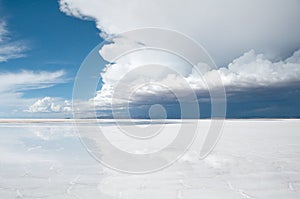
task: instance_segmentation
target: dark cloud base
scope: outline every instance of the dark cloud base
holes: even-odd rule
[[[253,89],[249,91],[245,91],[235,92],[227,98],[227,118],[300,118],[300,86],[299,82],[289,85],[271,88],[269,87]]]
[[[300,118],[300,86],[299,82],[294,82],[296,83],[282,86],[266,87],[254,88],[243,90],[232,89],[227,88],[227,105],[226,118],[230,118],[234,119],[241,118]],[[131,105],[129,110],[131,118],[138,119],[150,119],[149,114],[149,108],[153,105],[158,103],[154,101],[153,103],[135,105]],[[175,101],[171,103],[166,102],[162,104],[166,111],[168,119],[181,119],[181,112],[179,103]],[[211,118],[211,104],[208,100],[209,96],[207,93],[200,96],[199,97],[200,118]],[[98,118],[113,118],[110,112],[106,112],[105,116],[100,116],[103,111],[98,111]],[[185,119],[195,119],[195,117],[186,116]],[[122,114],[114,116],[122,118]]]

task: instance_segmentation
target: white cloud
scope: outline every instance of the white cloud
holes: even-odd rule
[[[60,0],[60,9],[67,14],[81,18],[95,19],[97,26],[102,32],[102,35],[110,35],[138,28],[147,27],[158,27],[172,29],[183,33],[195,39],[208,50],[218,65],[224,65],[228,63],[236,57],[242,52],[246,52],[252,49],[260,53],[264,53],[268,58],[284,57],[300,46],[300,28],[299,24],[300,18],[300,2],[297,0],[256,0],[249,1],[243,0],[229,0],[224,2],[213,0],[186,0],[188,1],[160,0],[133,0],[124,2],[123,0],[92,0],[88,1],[82,0]]]
[[[38,102],[34,103],[37,100],[34,98],[24,98],[24,93],[29,90],[46,88],[51,87],[57,84],[66,82],[65,71],[61,70],[52,72],[42,71],[38,71],[22,70],[24,71],[12,72],[0,72],[0,117],[8,117],[25,116],[21,114],[25,110],[32,113],[37,112],[38,108]],[[4,62],[13,59],[18,58],[26,56],[25,55],[26,46],[22,42],[18,41],[11,41],[11,36],[7,28],[6,22],[2,20],[0,23],[0,62]],[[62,99],[55,98],[51,98],[54,103],[50,105],[49,110],[56,112],[70,112],[70,106],[68,101],[65,101],[62,108],[59,101]]]
[[[25,90],[36,89],[50,87],[56,84],[65,82],[65,72],[62,70],[51,72],[44,71],[36,72],[25,70],[18,72],[14,72],[0,73],[0,93],[7,91],[14,92]]]
[[[300,2],[296,0],[255,0],[251,1],[239,0],[218,1],[212,0],[194,0],[180,1],[166,0],[162,1],[158,0],[133,0],[129,1],[115,0],[106,1],[102,0],[59,0],[61,12],[83,19],[95,20],[98,28],[101,32],[101,36],[107,39],[111,36],[122,32],[145,27],[158,27],[178,31],[191,37],[204,46],[218,65],[218,69],[214,70],[206,65],[200,65],[202,77],[213,83],[216,75],[220,75],[222,80],[228,91],[232,89],[243,89],[281,85],[300,81],[300,50],[296,51],[300,46]],[[155,52],[143,53],[134,52],[117,60],[112,59],[130,45],[137,48],[145,44],[141,41],[133,41],[118,37],[110,44],[106,45],[99,51],[103,58],[112,63],[101,73],[103,84],[102,88],[89,103],[93,102],[103,110],[109,110],[113,99],[118,108],[122,109],[129,101],[123,98],[129,93],[135,92],[130,101],[146,103],[150,100],[154,100],[151,96],[160,97],[160,101],[174,101],[174,95],[167,91],[166,87],[182,96],[188,96],[187,85],[197,92],[206,91],[207,87],[200,77],[190,66],[178,59],[162,53],[156,54]],[[139,66],[152,63],[152,68],[139,70]],[[155,67],[156,63],[168,66],[170,68]],[[118,95],[114,95],[118,84],[121,88]],[[152,82],[152,85],[137,86],[147,82]],[[294,50],[293,55],[285,60]]]
[[[279,84],[281,85],[287,83],[296,82],[300,82],[300,63],[299,54],[300,50],[296,51],[294,55],[284,61],[273,62],[265,58],[264,54],[256,54],[254,50],[251,50],[240,57],[236,59],[225,68],[220,68],[218,71],[220,74],[224,84],[227,86],[236,87],[247,87],[270,86]],[[210,72],[208,73],[214,73]]]
[[[223,67],[216,70],[212,70],[202,65],[203,71],[202,77],[193,71],[191,67],[174,56],[161,53],[155,54],[155,51],[135,52],[121,58],[115,63],[107,66],[101,75],[103,83],[102,89],[98,91],[96,96],[92,101],[103,110],[111,108],[112,101],[114,100],[115,108],[123,108],[128,102],[141,103],[154,102],[155,96],[159,96],[160,102],[174,101],[174,95],[167,90],[169,90],[189,99],[188,90],[189,85],[197,94],[207,90],[207,87],[204,80],[209,81],[214,81],[216,75],[220,75],[222,81],[229,92],[233,89],[245,89],[257,87],[264,87],[288,84],[295,82],[300,82],[300,62],[299,55],[300,50],[296,51],[292,56],[285,60],[281,61],[273,62],[269,60],[262,54],[258,54],[253,50],[249,51],[233,61],[227,67]],[[157,66],[155,62],[168,66],[168,67]],[[128,93],[133,93],[129,101],[127,97]],[[144,69],[141,65],[147,65]],[[155,61],[152,60],[155,56]],[[216,88],[220,85],[216,85]]]
[[[7,29],[6,23],[4,21],[0,21],[0,62],[4,62],[10,60],[8,59],[13,59],[20,58],[25,56],[24,51],[26,50],[26,46],[21,42],[19,41],[11,42],[11,40],[9,37],[9,33]]]
[[[175,92],[179,95],[186,95],[190,91],[186,88],[190,86],[189,77],[193,71],[191,66],[183,60],[175,55],[160,51],[152,50],[148,50],[146,51],[136,51],[120,58],[113,64],[108,65],[101,74],[103,85],[101,90],[99,91],[94,99],[95,104],[103,109],[104,108],[110,109],[111,107],[112,99],[115,99],[114,104],[115,108],[122,108],[128,101],[128,93],[133,93],[136,95],[132,96],[132,102],[142,101],[146,102],[151,99],[151,95],[158,95],[165,96],[160,100],[170,100],[175,98],[168,90]],[[105,53],[104,58],[105,56],[107,60],[109,56],[114,54],[115,50],[111,44],[109,49],[105,48],[101,50],[101,54]],[[205,86],[198,77],[197,82],[204,86]],[[110,52],[111,49],[114,52]],[[167,94],[170,97],[166,97]],[[153,84],[148,84],[150,82]]]
[[[34,89],[38,89],[45,88],[53,86],[57,84],[66,82],[65,72],[61,70],[61,71],[48,72],[44,71],[37,72],[29,71],[12,72],[0,73],[0,116],[5,117],[21,116],[20,114],[29,106],[33,104],[36,99],[34,98],[24,98],[23,96],[26,91]]]
[[[0,42],[3,42],[5,35],[7,35],[8,31],[7,31],[5,26],[6,26],[5,22],[4,21],[0,21]]]
[[[71,102],[67,100],[63,100],[62,98],[44,97],[44,98],[37,100],[35,103],[28,107],[28,109],[24,111],[26,112],[35,113],[49,113],[53,112],[57,113],[66,112],[71,112]]]

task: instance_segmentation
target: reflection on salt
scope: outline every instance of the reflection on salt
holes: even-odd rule
[[[170,167],[161,171],[145,175],[132,175],[116,172],[104,167],[100,163],[93,159],[82,145],[71,123],[0,124],[0,198],[51,198],[55,199],[76,198],[84,199],[89,198],[184,198],[192,199],[197,198],[231,198],[300,198],[300,136],[299,132],[300,120],[256,121],[242,121],[225,121],[224,134],[213,153],[204,160],[200,160],[197,156],[197,145],[193,147],[176,163]],[[107,131],[115,129],[114,124],[110,122],[106,126]],[[85,123],[82,125],[97,125]],[[138,125],[143,125],[142,120]]]

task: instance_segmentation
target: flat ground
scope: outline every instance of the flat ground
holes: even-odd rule
[[[198,154],[201,146],[196,141],[183,157],[171,166],[157,172],[144,175],[134,175],[117,172],[107,168],[91,157],[81,143],[70,120],[1,120],[0,125],[0,198],[6,199],[15,198],[51,198],[55,199],[74,198],[106,198],[151,199],[155,198],[170,199],[179,198],[194,199],[221,199],[251,198],[272,199],[280,198],[289,199],[300,199],[300,120],[226,120],[222,135],[217,145],[210,155],[203,160],[199,159]],[[158,143],[138,141],[134,145],[120,135],[114,123],[110,121],[100,121],[105,133],[114,145],[127,151],[139,153],[155,150],[162,146],[163,140]],[[169,129],[169,135],[160,137],[168,141],[172,133],[172,129],[181,125],[173,121],[166,125]],[[201,129],[207,129],[209,121],[203,120],[201,124]],[[83,121],[81,125],[89,125],[90,121]],[[140,126],[147,125],[142,122]]]

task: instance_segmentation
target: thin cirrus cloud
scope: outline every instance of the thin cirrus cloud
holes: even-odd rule
[[[44,97],[43,99],[25,98],[23,96],[26,91],[47,88],[68,81],[65,71],[62,70],[49,72],[50,71],[39,71],[39,72],[28,70],[24,70],[16,72],[0,72],[0,104],[1,110],[0,115],[3,117],[11,117],[11,114],[15,114],[19,116],[24,112],[30,113],[51,112],[59,113],[60,112],[70,112],[70,104],[68,101],[58,98]],[[6,22],[2,20],[0,23],[0,62],[5,62],[9,60],[18,58],[25,57],[25,52],[27,48],[23,42],[19,41],[11,42],[10,34],[7,28]]]
[[[26,57],[25,52],[27,48],[24,44],[24,43],[20,41],[16,41],[12,42],[10,39],[9,35],[9,31],[7,30],[7,26],[5,22],[6,21],[0,21],[0,62],[5,62],[11,59],[21,58],[22,57]]]
[[[37,89],[45,88],[50,87],[56,84],[65,82],[65,71],[61,70],[52,72],[44,71],[37,72],[26,70],[22,70],[24,71],[16,72],[4,72],[0,73],[0,93],[5,92],[3,91],[12,92],[17,92],[26,90]]]
[[[36,102],[34,101],[38,100],[34,98],[24,98],[24,92],[31,90],[33,90],[51,87],[58,84],[67,82],[67,80],[65,71],[61,70],[52,72],[46,71],[41,71],[37,72],[25,70],[17,72],[0,72],[0,111],[1,109],[0,115],[3,117],[8,117],[13,116],[11,114],[19,114],[29,109],[27,108]]]

